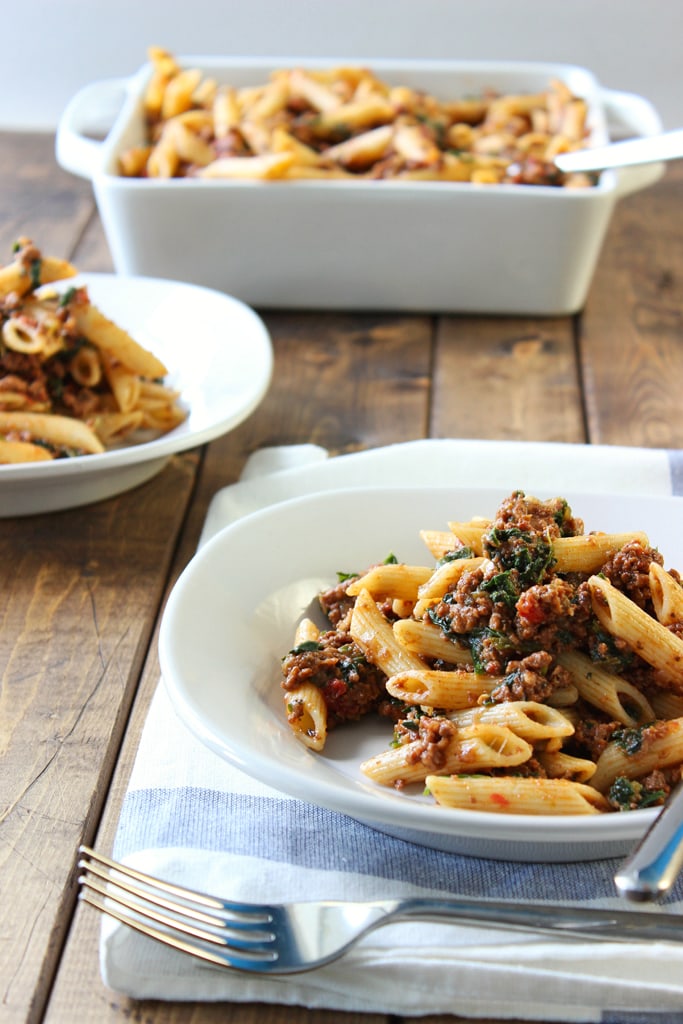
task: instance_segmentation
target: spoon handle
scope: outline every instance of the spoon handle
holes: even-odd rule
[[[676,129],[659,135],[621,141],[604,146],[574,151],[557,155],[554,162],[562,172],[594,171],[683,158],[683,129]]]
[[[615,876],[615,883],[620,894],[631,900],[638,901],[654,900],[669,891],[683,866],[683,782],[680,782],[635,850],[623,863]]]

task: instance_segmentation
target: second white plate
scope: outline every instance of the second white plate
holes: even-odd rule
[[[87,285],[90,299],[101,311],[168,366],[167,382],[181,392],[181,404],[188,412],[187,419],[170,433],[140,444],[129,443],[100,454],[43,462],[0,466],[0,517],[7,517],[65,509],[107,498],[148,480],[163,467],[171,454],[204,444],[236,427],[258,406],[270,383],[273,359],[271,341],[263,322],[251,308],[235,298],[203,287],[160,279],[102,274],[83,274],[54,286],[63,289],[79,284]]]

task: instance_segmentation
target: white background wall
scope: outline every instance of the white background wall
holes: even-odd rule
[[[128,76],[145,61],[147,45],[158,44],[179,55],[308,56],[339,56],[369,60],[373,57],[403,58],[516,59],[574,63],[589,67],[606,87],[640,93],[654,104],[667,128],[683,126],[683,0],[459,0],[58,0],[33,0],[19,5],[2,0],[2,57],[0,61],[0,128],[53,129],[65,104],[82,85],[101,78]]]

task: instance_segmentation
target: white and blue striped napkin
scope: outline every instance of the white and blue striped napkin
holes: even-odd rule
[[[562,864],[513,863],[458,856],[421,847],[385,835],[340,814],[300,802],[252,780],[201,745],[177,718],[161,684],[150,708],[118,826],[113,855],[154,874],[202,890],[245,901],[449,894],[616,906],[613,860]],[[407,1016],[446,1013],[467,1017],[615,1024],[680,1024],[683,1020],[683,950],[662,945],[562,942],[515,933],[441,923],[392,925],[371,934],[341,961],[310,973],[279,978],[252,976],[211,967],[165,948],[116,923],[103,920],[100,954],[103,978],[108,987],[136,998],[273,1003]],[[241,482],[216,494],[208,515],[202,541],[230,522],[259,508],[306,493],[352,485],[401,485],[409,478],[414,484],[519,488],[544,497],[571,492],[683,495],[683,453],[660,450],[515,442],[435,440],[413,442],[331,459],[316,446],[264,450],[251,458]],[[671,908],[683,912],[683,886],[670,897]]]

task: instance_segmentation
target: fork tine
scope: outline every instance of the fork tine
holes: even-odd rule
[[[150,885],[139,884],[127,877],[122,879],[115,876],[116,869],[105,868],[80,860],[78,864],[89,873],[79,877],[79,883],[92,889],[107,895],[113,895],[109,888],[105,889],[94,882],[93,878],[99,878],[109,886],[113,886],[147,904],[151,904],[162,909],[212,928],[225,929],[233,937],[233,941],[237,944],[236,932],[250,935],[249,939],[241,939],[239,944],[254,943],[261,941],[272,941],[273,937],[272,931],[266,928],[269,922],[261,915],[254,915],[253,921],[235,917],[224,910],[209,913],[178,897],[174,900],[166,897]]]
[[[147,887],[143,887],[130,880],[120,881],[111,875],[108,870],[94,864],[87,864],[83,861],[79,861],[79,866],[84,868],[90,875],[100,879],[156,906],[174,912],[182,911],[183,915],[195,921],[211,926],[220,927],[223,923],[221,917],[208,913],[188,904],[182,904],[176,903]],[[77,881],[81,884],[99,892],[103,891],[91,878],[82,874]]]
[[[112,887],[116,882],[105,885],[83,875],[78,881],[84,889],[96,894],[105,899],[110,900],[118,906],[134,913],[142,915],[168,928],[172,928],[189,936],[221,946],[227,946],[227,939],[215,930],[207,930],[155,909],[151,906],[146,906],[134,898],[126,895],[127,890],[115,891]]]
[[[111,901],[118,909],[137,916],[202,942],[218,946],[231,953],[239,951],[256,956],[273,956],[276,936],[268,925],[272,918],[259,907],[249,921],[244,914],[239,920],[223,909],[210,912],[199,908],[185,897],[189,890],[158,880],[99,855],[94,864],[88,860],[86,847],[86,856],[79,859],[79,865],[86,871],[78,879],[82,892],[99,902],[108,901],[98,909],[108,910]],[[175,892],[179,890],[184,896],[171,898],[163,894],[169,890]],[[209,901],[224,906],[223,902],[211,897],[205,897],[205,902]]]
[[[158,928],[123,907],[113,906],[87,890],[80,890],[79,899],[104,914],[130,927],[134,930],[166,946],[216,965],[249,971],[258,970],[261,964],[264,968],[267,963],[274,962],[276,958],[275,954],[266,960],[249,958],[231,954],[227,950],[207,948],[199,943],[185,940],[178,934]]]
[[[191,890],[182,886],[153,877],[129,866],[115,861],[85,845],[81,845],[78,850],[81,855],[77,866],[98,873],[92,865],[97,864],[109,870],[140,882],[154,892],[162,892],[172,896],[176,896],[190,904],[198,904],[202,907],[233,914],[238,918],[241,914],[249,925],[260,922],[266,924],[271,921],[272,916],[266,906],[227,901],[196,890]],[[237,926],[237,920],[231,921],[231,925]],[[102,873],[99,877],[106,877]]]

